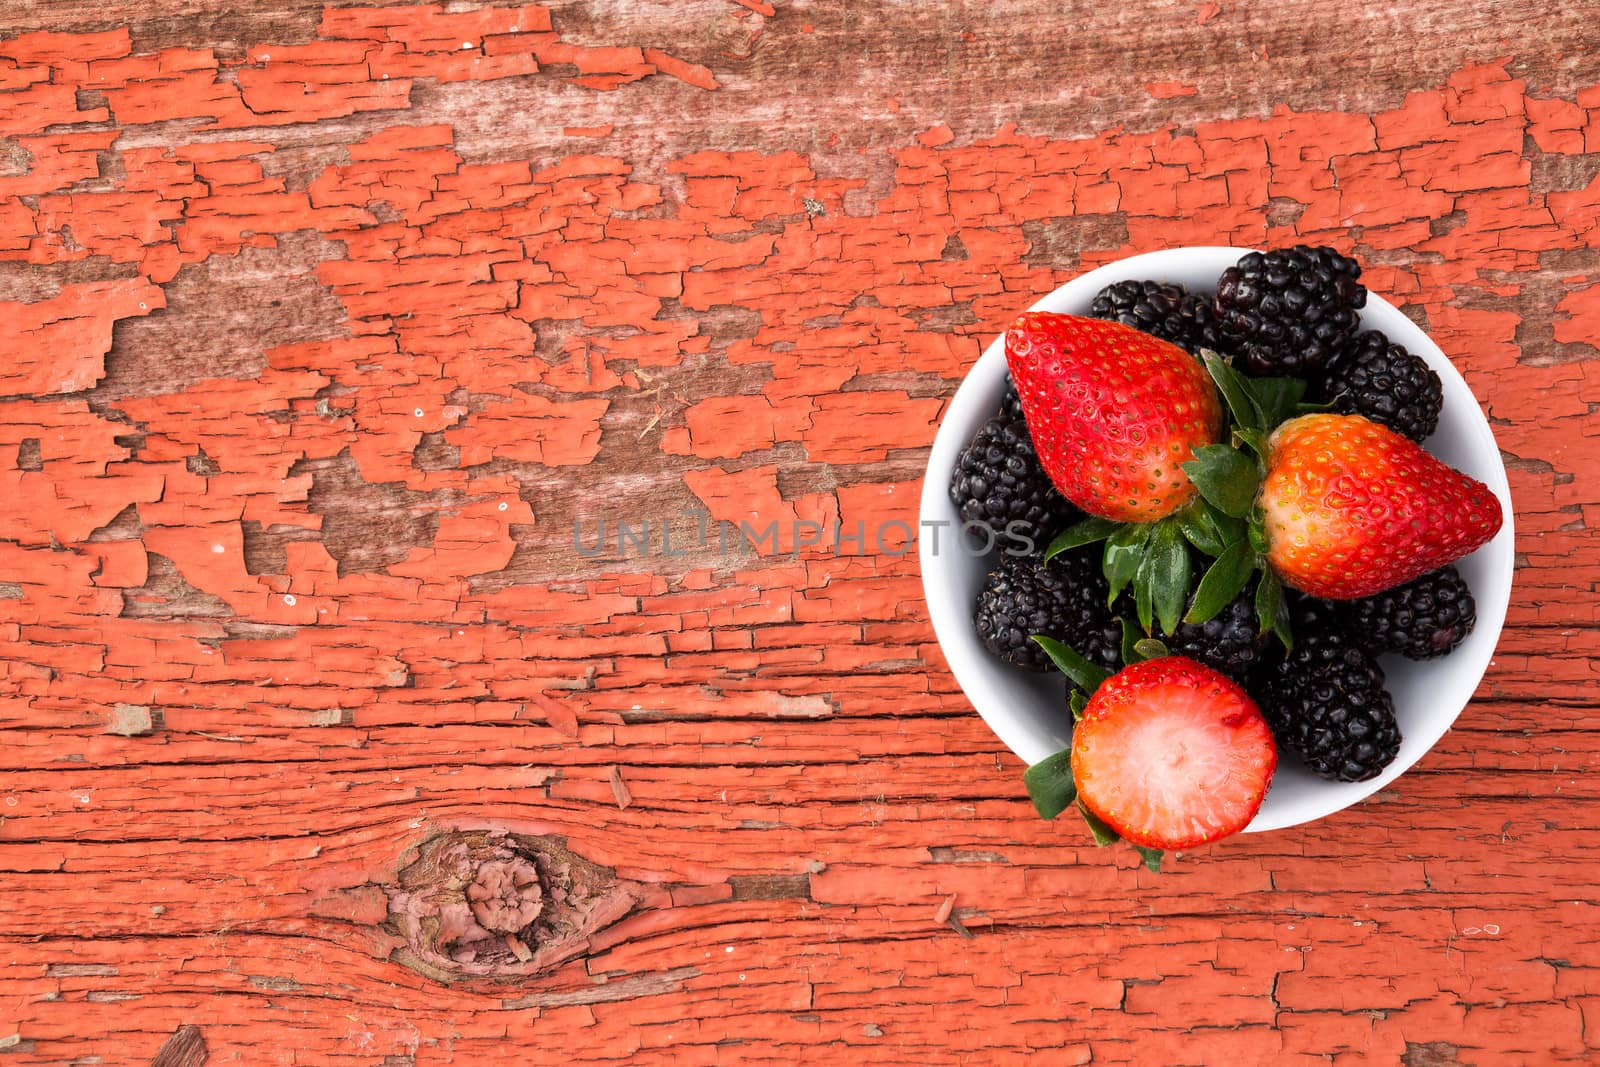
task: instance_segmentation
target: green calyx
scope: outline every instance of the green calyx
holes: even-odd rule
[[[1068,747],[1031,766],[1024,772],[1023,779],[1029,795],[1039,815],[1049,821],[1076,803],[1077,793],[1071,766],[1071,751]]]
[[[1263,474],[1259,461],[1233,447],[1218,444],[1201,446],[1194,450],[1194,458],[1180,465],[1205,501],[1224,516],[1244,520],[1251,514]]]
[[[1043,635],[1033,635],[1032,640],[1040,646],[1059,670],[1089,696],[1111,675],[1106,670],[1092,663],[1074,650],[1059,641]]]
[[[1181,522],[1173,516],[1151,523],[1121,523],[1095,518],[1084,520],[1062,533],[1046,550],[1046,560],[1067,550],[1103,540],[1102,568],[1109,585],[1108,607],[1131,587],[1138,623],[1148,635],[1158,620],[1164,633],[1172,633],[1183,615],[1191,577],[1192,563]]]
[[[1097,846],[1104,847],[1120,840],[1119,834],[1091,811],[1079,798],[1072,769],[1072,750],[1069,746],[1028,767],[1023,774],[1023,781],[1035,809],[1042,818],[1052,820],[1069,808],[1075,809],[1088,828]],[[1043,635],[1035,635],[1031,638],[1040,646],[1072,685],[1069,698],[1072,726],[1081,719],[1094,692],[1111,674],[1061,642]],[[1130,663],[1166,655],[1168,650],[1159,641],[1139,637],[1137,631],[1124,620],[1124,661]],[[1160,872],[1162,854],[1160,850],[1135,846],[1148,870]]]
[[[1214,351],[1204,350],[1200,356],[1229,410],[1233,432],[1236,439],[1242,431],[1251,438],[1259,438],[1260,449],[1249,439],[1242,441],[1265,460],[1264,447],[1267,437],[1284,421],[1302,411],[1307,382],[1297,378],[1255,378],[1244,375]]]
[[[1126,523],[1099,517],[1087,518],[1064,531],[1049,545],[1045,557],[1103,541],[1102,564],[1112,604],[1131,588],[1134,613],[1145,636],[1173,633],[1180,623],[1203,623],[1246,590],[1253,576],[1259,574],[1255,597],[1259,629],[1276,633],[1287,648],[1292,643],[1282,586],[1266,562],[1266,536],[1257,499],[1266,470],[1270,435],[1281,422],[1304,411],[1305,381],[1292,378],[1253,378],[1243,374],[1217,353],[1206,351],[1201,358],[1227,408],[1229,419],[1228,443],[1200,446],[1182,467],[1198,491],[1197,499],[1173,514],[1150,523]],[[1201,557],[1201,578],[1191,591],[1195,561],[1191,549]],[[1136,640],[1124,641],[1124,660]]]

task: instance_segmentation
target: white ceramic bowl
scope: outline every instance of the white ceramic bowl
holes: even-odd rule
[[[1419,663],[1394,655],[1382,659],[1404,739],[1397,758],[1378,778],[1361,783],[1334,783],[1317,778],[1286,754],[1250,831],[1278,829],[1318,819],[1356,803],[1395,780],[1426,753],[1450,727],[1473,694],[1490,661],[1503,624],[1513,573],[1513,536],[1510,494],[1501,457],[1489,426],[1467,384],[1438,347],[1393,305],[1372,294],[1362,314],[1363,328],[1375,328],[1427,361],[1443,382],[1444,404],[1439,429],[1425,444],[1439,459],[1487,484],[1500,499],[1506,522],[1495,539],[1458,564],[1476,599],[1477,627],[1448,657]],[[952,548],[952,537],[939,538],[937,553],[930,537],[919,538],[923,585],[938,641],[960,685],[994,733],[1028,765],[1065,747],[1069,740],[1062,678],[1015,669],[990,655],[978,640],[972,624],[972,608],[991,560]],[[998,408],[1006,373],[1003,339],[996,339],[980,357],[949,404],[931,451],[921,499],[921,520],[960,524],[947,492],[957,455]],[[1153,278],[1211,292],[1219,275],[1249,250],[1226,247],[1188,247],[1132,256],[1083,274],[1036,302],[1031,309],[1086,315],[1094,295],[1109,282]]]

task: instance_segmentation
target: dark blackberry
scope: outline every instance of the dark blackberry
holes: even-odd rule
[[[1320,599],[1286,588],[1283,592],[1289,611],[1294,647],[1299,649],[1308,644],[1336,641],[1350,641],[1351,637],[1342,611],[1332,602]],[[1272,681],[1284,668],[1287,652],[1281,642],[1276,639],[1269,641],[1247,688],[1256,696],[1259,689]]]
[[[1219,333],[1228,349],[1243,358],[1246,370],[1255,375],[1310,377],[1327,365],[1358,327],[1357,310],[1364,306],[1367,292],[1359,283],[1360,268],[1354,261],[1330,248],[1298,245],[1290,249],[1248,254],[1221,275],[1213,306]]]
[[[1384,687],[1384,673],[1374,658],[1359,645],[1338,620],[1336,610],[1326,603],[1298,597],[1293,604],[1294,648],[1258,675],[1250,687],[1280,746],[1299,757],[1308,768],[1321,777],[1342,781],[1362,781],[1378,776],[1396,757],[1401,739],[1392,699]]]
[[[1420,443],[1435,431],[1442,406],[1442,381],[1422,358],[1393,343],[1380,331],[1366,331],[1355,335],[1330,365],[1327,379],[1320,385],[1320,395],[1340,412],[1360,414]]]
[[[1209,298],[1193,295],[1183,286],[1170,283],[1128,280],[1109,285],[1096,294],[1089,314],[1094,318],[1117,321],[1176,344],[1193,354],[1203,349],[1220,351],[1225,347],[1217,330]]]
[[[1253,588],[1228,604],[1214,617],[1202,623],[1181,623],[1173,633],[1161,638],[1171,652],[1187,656],[1215,669],[1241,683],[1246,682],[1262,659],[1272,635],[1259,633]]]
[[[1368,651],[1373,653],[1396,652],[1413,659],[1426,659],[1445,655],[1459,645],[1475,625],[1475,601],[1466,582],[1453,565],[1444,567],[1396,588],[1344,605],[1344,614],[1351,631]]]
[[[1008,373],[1005,379],[1005,389],[1002,395],[1000,415],[1008,420],[1025,424],[1025,418],[1020,399],[1020,395],[1014,382]]]
[[[1121,625],[1106,606],[1108,587],[1101,571],[1099,545],[1063,553],[1046,564],[1041,553],[1003,556],[987,578],[976,603],[975,624],[980,639],[994,655],[1018,667],[1041,672],[1054,670],[1053,664],[1031,637],[1037,633],[1057,639],[1106,669],[1115,670],[1120,659]]]
[[[988,527],[1004,544],[1031,537],[1041,551],[1050,539],[1075,520],[1080,513],[1058,492],[1039,462],[1024,422],[1007,419],[1003,413],[989,420],[957,458],[949,493],[964,523],[979,523]]]

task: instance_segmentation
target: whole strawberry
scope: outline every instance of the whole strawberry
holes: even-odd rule
[[[1154,522],[1193,500],[1196,490],[1180,465],[1193,458],[1195,448],[1218,440],[1222,414],[1215,390],[1203,366],[1178,346],[1119,323],[1031,311],[1017,318],[1005,334],[1007,360],[1039,459],[1060,493],[1090,515],[1126,522]]]
[[[1503,520],[1499,499],[1485,485],[1443,464],[1416,443],[1359,415],[1311,414],[1279,425],[1268,442],[1267,470],[1258,502],[1263,514],[1268,563],[1287,585],[1323,599],[1344,600],[1370,596],[1447,565],[1481,547],[1499,531]]]

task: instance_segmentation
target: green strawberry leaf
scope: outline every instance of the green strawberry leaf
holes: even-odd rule
[[[1195,458],[1181,465],[1204,498],[1225,515],[1242,518],[1249,515],[1259,489],[1260,475],[1257,464],[1242,453],[1225,445],[1204,445],[1194,449]]]
[[[1212,524],[1216,529],[1223,543],[1224,548],[1228,545],[1245,538],[1247,523],[1245,519],[1235,517],[1223,514],[1207,502],[1207,513]]]
[[[1046,561],[1065,551],[1106,539],[1124,525],[1113,520],[1097,517],[1091,517],[1078,522],[1061,533],[1048,546],[1045,555]]]
[[[1045,819],[1053,819],[1076,802],[1077,793],[1070,762],[1071,752],[1070,748],[1058,752],[1027,768],[1022,777],[1029,795],[1039,815]]]
[[[1104,847],[1115,843],[1120,839],[1120,835],[1106,824],[1085,805],[1080,799],[1077,803],[1077,809],[1093,835],[1095,843],[1098,847]]]
[[[1126,525],[1108,538],[1103,554],[1103,570],[1109,585],[1108,606],[1113,603],[1130,582],[1134,580],[1144,553],[1144,547],[1151,534],[1151,524],[1140,523]]]
[[[1154,617],[1154,599],[1152,554],[1147,553],[1140,558],[1133,582],[1136,615],[1140,626],[1144,632],[1149,633],[1152,629]]]
[[[1212,517],[1212,511],[1202,497],[1181,509],[1175,515],[1176,521],[1185,538],[1199,551],[1208,556],[1216,557],[1224,551],[1226,544]]]
[[[1268,541],[1265,529],[1265,519],[1264,512],[1258,507],[1252,513],[1247,526],[1247,534],[1248,542],[1253,550],[1262,557],[1268,553]]]
[[[1232,421],[1239,426],[1249,429],[1263,429],[1265,422],[1264,416],[1242,374],[1214,352],[1207,351],[1201,354],[1205,367],[1215,383],[1232,415]]]
[[[1294,645],[1291,621],[1286,608],[1281,607],[1274,620],[1273,631],[1286,651],[1292,651]]]
[[[1146,561],[1149,566],[1149,581],[1152,606],[1164,633],[1171,634],[1176,628],[1188,597],[1191,574],[1191,562],[1187,545],[1175,523],[1164,521],[1159,523],[1150,540]]]
[[[1244,589],[1257,564],[1256,555],[1247,543],[1241,540],[1234,543],[1215,559],[1200,580],[1184,621],[1188,623],[1201,623],[1214,617]]]
[[[1262,603],[1259,585],[1256,589],[1256,618],[1261,626],[1262,633],[1272,630],[1283,644],[1283,651],[1294,651],[1294,634],[1290,626],[1290,603],[1283,593],[1283,583],[1270,568],[1261,568],[1261,584],[1265,585],[1270,581],[1275,590],[1267,595],[1267,603]]]
[[[1292,649],[1292,636],[1288,611],[1280,578],[1269,568],[1264,568],[1256,591],[1255,604],[1260,632],[1265,633],[1270,631],[1276,634],[1286,649]]]
[[[1264,471],[1269,451],[1267,434],[1257,429],[1236,426],[1233,431],[1233,438],[1240,444],[1248,448],[1257,455]]]
[[[1135,651],[1140,661],[1160,658],[1170,655],[1169,649],[1163,642],[1152,638],[1145,638],[1136,642]]]
[[[1088,694],[1092,694],[1111,674],[1062,643],[1045,635],[1033,635],[1032,639],[1043,649],[1059,670]]]
[[[1270,378],[1244,378],[1245,383],[1263,417],[1262,429],[1269,433],[1281,423],[1294,414],[1306,391],[1307,383],[1304,379],[1289,377],[1274,377]]]
[[[1129,665],[1138,662],[1143,658],[1137,650],[1142,636],[1136,625],[1124,616],[1119,615],[1118,619],[1122,632],[1122,643],[1121,647],[1123,663]]]
[[[1081,689],[1073,688],[1069,698],[1069,708],[1071,712],[1074,724],[1082,719],[1088,703],[1088,699]]]
[[[1147,869],[1156,873],[1160,873],[1163,854],[1162,850],[1138,845],[1133,845],[1136,851],[1140,854]]]

